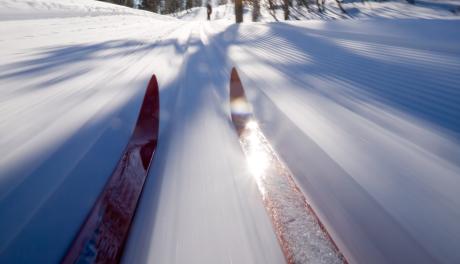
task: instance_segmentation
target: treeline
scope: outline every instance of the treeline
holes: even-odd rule
[[[198,7],[203,6],[203,0],[142,0],[136,5],[135,0],[98,0],[101,1],[121,5],[129,7],[134,7],[145,10],[161,14],[170,14],[185,10],[188,10],[194,7]]]
[[[283,9],[284,20],[295,19],[292,14],[292,11],[297,11],[299,13],[302,7],[309,12],[319,12],[321,13],[325,11],[325,4],[326,0],[263,0],[261,3],[261,0],[219,0],[218,4],[222,5],[230,1],[235,4],[235,14],[236,22],[239,23],[243,21],[243,5],[252,6],[252,21],[259,21],[261,7],[269,11],[270,14],[278,21],[275,10]],[[202,6],[212,0],[209,0],[187,0],[143,0],[139,1],[129,0],[98,0],[101,1],[142,9],[161,14],[170,14],[175,13],[193,8]],[[340,0],[330,0],[335,2],[345,15],[346,11],[342,8]]]
[[[231,2],[235,4],[235,19],[237,23],[243,22],[243,6],[252,6],[252,21],[258,21],[260,16],[260,11],[262,7],[269,12],[272,17],[276,20],[280,19],[276,16],[277,10],[282,10],[283,20],[298,19],[306,13],[303,12],[314,13],[324,13],[326,10],[326,0],[241,0],[218,0],[216,4],[227,4],[227,1]],[[108,2],[125,6],[138,8],[161,14],[171,14],[190,9],[194,7],[200,7],[212,0],[142,0],[138,1],[132,0],[98,0],[101,1]],[[328,0],[335,2],[344,17],[349,16],[341,4],[343,0]],[[413,4],[415,0],[406,0],[408,3]],[[363,3],[371,0],[361,0]]]
[[[321,13],[325,12],[325,4],[326,0],[265,0],[261,2],[261,0],[235,0],[235,13],[237,22],[242,22],[242,5],[248,5],[252,6],[252,21],[258,21],[260,14],[260,10],[261,6],[266,10],[277,20],[279,19],[276,15],[276,10],[282,10],[284,20],[296,19],[300,14],[301,16],[305,9],[309,13]],[[341,0],[330,0],[334,1],[343,14],[343,15],[347,15],[346,11],[341,4]]]
[[[98,0],[100,1],[107,2],[120,5],[131,7],[134,7],[134,1],[132,0]]]
[[[315,13],[320,15],[326,12],[326,0],[250,0],[233,0],[235,3],[235,15],[237,23],[242,22],[242,14],[243,10],[241,6],[246,5],[252,6],[252,20],[257,22],[260,15],[261,5],[276,21],[278,19],[276,10],[282,10],[283,20],[298,19],[305,17],[305,13]],[[350,16],[344,8],[343,9],[342,3],[349,2],[353,2],[356,0],[329,0],[335,4],[341,10],[341,15],[345,18]],[[373,1],[380,2],[386,0],[359,0],[363,3]],[[415,4],[415,0],[404,0],[410,4]]]

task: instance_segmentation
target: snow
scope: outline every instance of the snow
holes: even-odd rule
[[[112,16],[127,15],[134,15],[146,17],[154,17],[158,20],[166,20],[171,19],[165,16],[154,15],[148,12],[111,4],[93,0],[2,0],[0,3],[0,21],[5,20],[16,20],[33,19],[54,18],[77,17]]]
[[[242,80],[253,92],[248,92],[264,130],[295,176],[297,181],[315,208],[349,261],[361,263],[398,263],[423,262],[430,258],[440,262],[454,262],[460,258],[455,249],[460,229],[457,223],[460,198],[458,193],[459,185],[459,103],[458,87],[460,80],[456,73],[460,69],[458,43],[458,21],[421,22],[388,20],[374,23],[352,22],[285,24],[267,26],[261,25],[239,31],[238,45],[230,55],[242,73]],[[378,44],[393,50],[390,61],[375,56],[380,50],[367,50],[367,57],[342,46],[358,41],[364,48],[372,47],[377,38],[389,41]],[[408,50],[425,55],[423,63],[405,62],[407,54],[400,50]],[[342,34],[354,28],[367,29],[365,34]],[[434,40],[453,44],[443,47],[429,44]],[[410,33],[414,23],[424,35]],[[443,31],[431,31],[437,23]],[[253,42],[265,38],[256,48]],[[283,56],[273,56],[281,48]]]
[[[237,130],[242,130],[240,140],[245,155],[249,170],[255,178],[260,191],[267,211],[272,219],[273,225],[288,263],[314,263],[339,264],[344,263],[343,257],[334,245],[326,232],[321,226],[320,221],[310,207],[306,202],[305,197],[296,185],[293,179],[292,174],[276,154],[263,134],[255,120],[251,120],[245,123],[246,126]],[[233,99],[232,101],[232,120],[233,118]]]
[[[256,181],[251,175],[229,116],[228,85],[231,67],[236,66],[262,131],[293,174],[295,180],[349,263],[394,263],[459,262],[460,219],[460,93],[460,21],[448,9],[457,2],[425,1],[414,6],[396,2],[349,3],[345,7],[358,6],[362,20],[309,21],[231,24],[231,5],[214,8],[217,21],[205,22],[204,9],[197,9],[176,19],[90,0],[53,0],[25,1],[3,0],[0,4],[0,206],[0,263],[52,263],[60,261],[116,164],[133,129],[146,85],[153,72],[157,75],[160,87],[161,120],[159,144],[124,255],[123,263],[283,263],[284,258],[258,190]]]

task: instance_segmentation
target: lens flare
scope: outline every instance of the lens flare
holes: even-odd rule
[[[264,146],[263,142],[257,122],[253,120],[249,120],[245,126],[245,131],[242,136],[242,140],[246,146],[246,159],[248,166],[249,171],[255,179],[259,189],[263,197],[265,197],[266,191],[264,182],[269,164],[270,157],[268,156],[266,150],[262,147]]]
[[[235,114],[247,114],[252,112],[251,106],[248,103],[243,97],[237,97],[231,101],[231,112]]]

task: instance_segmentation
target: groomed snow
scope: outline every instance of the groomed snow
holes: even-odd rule
[[[292,172],[297,183],[350,263],[395,263],[460,262],[460,193],[460,91],[460,21],[456,19],[381,19],[242,24],[238,26],[225,19],[208,23],[200,13],[190,22],[92,1],[5,1],[0,3],[0,137],[0,263],[52,263],[59,262],[112,171],[133,129],[144,91],[151,74],[156,73],[160,84],[161,117],[159,146],[124,255],[124,263],[282,263],[284,258],[258,192],[255,180],[251,178],[236,134],[229,118],[228,85],[231,67],[236,65],[263,132]]]
[[[158,20],[171,20],[171,17],[155,15],[145,11],[132,9],[117,5],[105,3],[100,1],[90,0],[2,0],[0,3],[0,21],[5,20],[19,20],[53,18],[78,17],[110,16],[129,15],[134,15],[146,17],[154,17]]]

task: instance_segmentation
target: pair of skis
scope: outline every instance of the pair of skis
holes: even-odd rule
[[[288,263],[303,263],[307,260],[312,263],[323,262],[325,257],[329,258],[329,263],[346,263],[346,261],[297,186],[290,171],[272,147],[260,128],[254,116],[237,71],[233,67],[230,78],[230,96],[231,118],[240,139],[240,144],[248,162],[249,173],[253,175],[260,191],[265,207],[274,227],[279,242]],[[135,129],[124,152],[113,173],[76,237],[63,260],[63,263],[116,263],[120,261],[129,231],[157,145],[159,122],[159,91],[156,77],[152,76],[147,88]],[[308,234],[310,239],[297,234]],[[321,246],[321,254],[315,254]]]

